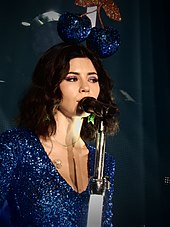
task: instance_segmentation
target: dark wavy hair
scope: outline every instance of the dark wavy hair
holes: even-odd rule
[[[97,72],[99,80],[100,91],[99,95],[98,100],[106,104],[115,105],[115,101],[112,95],[112,85],[111,80],[104,69],[101,61],[99,57],[89,50],[88,48],[81,44],[75,44],[62,43],[55,45],[49,49],[42,55],[37,64],[34,71],[31,85],[27,93],[22,100],[20,104],[20,113],[18,119],[18,126],[28,128],[32,131],[38,136],[48,137],[56,132],[57,126],[54,117],[54,107],[58,106],[62,98],[62,94],[59,86],[61,82],[65,77],[69,71],[69,63],[71,59],[78,57],[86,57],[90,59],[94,66]],[[95,118],[94,125],[88,122],[86,117],[84,119],[81,131],[81,135],[84,140],[89,140],[90,141],[95,139],[96,132],[98,127],[97,126],[99,122],[99,118],[96,115]],[[106,128],[106,132],[110,134],[115,134],[118,128],[118,120],[116,116],[113,117],[105,121]]]

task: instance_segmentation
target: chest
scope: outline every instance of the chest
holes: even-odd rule
[[[47,154],[50,161],[55,167],[57,171],[62,177],[72,188],[74,190],[79,193],[85,191],[88,185],[89,180],[88,161],[89,156],[89,152],[86,146],[82,147],[84,148],[66,147],[64,148],[59,146],[55,146],[53,150],[49,151],[49,147],[44,145],[44,149]]]
[[[81,217],[81,221],[85,223],[87,219],[83,217],[86,216],[88,208],[89,194],[88,190],[87,190],[80,194],[75,192],[53,167],[53,171],[49,164],[49,166],[44,166],[41,170],[41,167],[38,171],[38,162],[36,168],[26,165],[22,167],[17,171],[12,184],[10,192],[8,196],[8,200],[12,209],[12,213],[17,217],[19,217],[17,221],[20,219],[24,222],[28,224],[30,222],[34,226],[60,226],[59,223],[65,223],[65,227],[70,221],[71,225],[69,226],[74,226],[74,219],[75,223],[79,223],[79,217]],[[51,170],[51,174],[49,174],[48,170]]]

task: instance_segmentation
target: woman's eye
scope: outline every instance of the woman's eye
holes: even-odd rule
[[[97,83],[98,82],[98,78],[96,77],[89,77],[88,81],[92,83]]]
[[[74,82],[78,80],[76,76],[67,76],[65,79],[65,80],[70,82]]]

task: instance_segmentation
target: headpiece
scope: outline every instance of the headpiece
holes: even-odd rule
[[[117,21],[121,21],[121,17],[120,14],[119,9],[115,3],[111,0],[75,0],[75,4],[78,6],[85,7],[87,8],[87,12],[82,14],[67,12],[60,14],[54,11],[51,11],[40,14],[34,18],[31,24],[27,22],[22,22],[22,26],[28,26],[32,25],[37,24],[41,26],[48,22],[57,21],[57,28],[55,32],[58,32],[59,39],[63,40],[65,42],[74,43],[78,43],[85,42],[88,48],[97,53],[100,58],[105,58],[112,55],[116,53],[120,45],[120,35],[117,29],[112,26],[105,26],[102,20],[101,15],[101,9],[103,9],[108,17],[112,20]],[[100,22],[96,26],[96,18]]]
[[[87,16],[90,14],[95,12],[94,11],[85,13],[81,15],[68,12],[66,12],[60,16],[58,21],[57,28],[58,33],[60,37],[64,42],[79,43],[85,41],[88,48],[92,50],[98,54],[102,58],[107,57],[116,53],[120,45],[120,35],[117,29],[111,26],[105,26],[102,21],[101,16],[101,9],[103,8],[107,16],[111,19],[117,21],[121,21],[121,17],[120,14],[119,9],[113,1],[114,0],[75,0],[75,4],[79,6],[86,7],[91,7],[96,6],[97,16],[100,23],[100,27],[96,26],[92,27],[91,19]]]

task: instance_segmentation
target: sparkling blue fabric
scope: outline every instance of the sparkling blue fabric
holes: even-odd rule
[[[88,205],[90,194],[88,187],[84,192],[80,193],[75,192],[67,183],[58,172],[48,157],[37,136],[27,129],[15,128],[2,133],[0,137],[0,208],[6,199],[7,200],[10,211],[12,226],[19,227],[56,227],[60,226],[67,227],[85,227],[87,223]],[[102,226],[113,226],[112,221],[112,202],[113,186],[115,165],[115,161],[110,155],[106,154],[105,175],[110,177],[111,188],[107,190],[104,202]],[[93,177],[93,171],[95,155],[95,148],[87,144],[89,151],[89,175]]]
[[[79,43],[84,41],[88,36],[91,30],[91,21],[87,15],[82,16],[79,14],[74,14],[69,12],[65,12],[65,13],[61,15],[58,21],[57,26],[57,30],[60,37],[64,42]]]
[[[101,58],[105,58],[110,56],[114,54],[118,51],[120,44],[120,35],[117,29],[115,29],[111,26],[105,26],[105,28],[104,29],[100,27],[94,27],[92,28],[90,33],[86,40],[87,46],[92,50],[97,53],[100,57]]]

